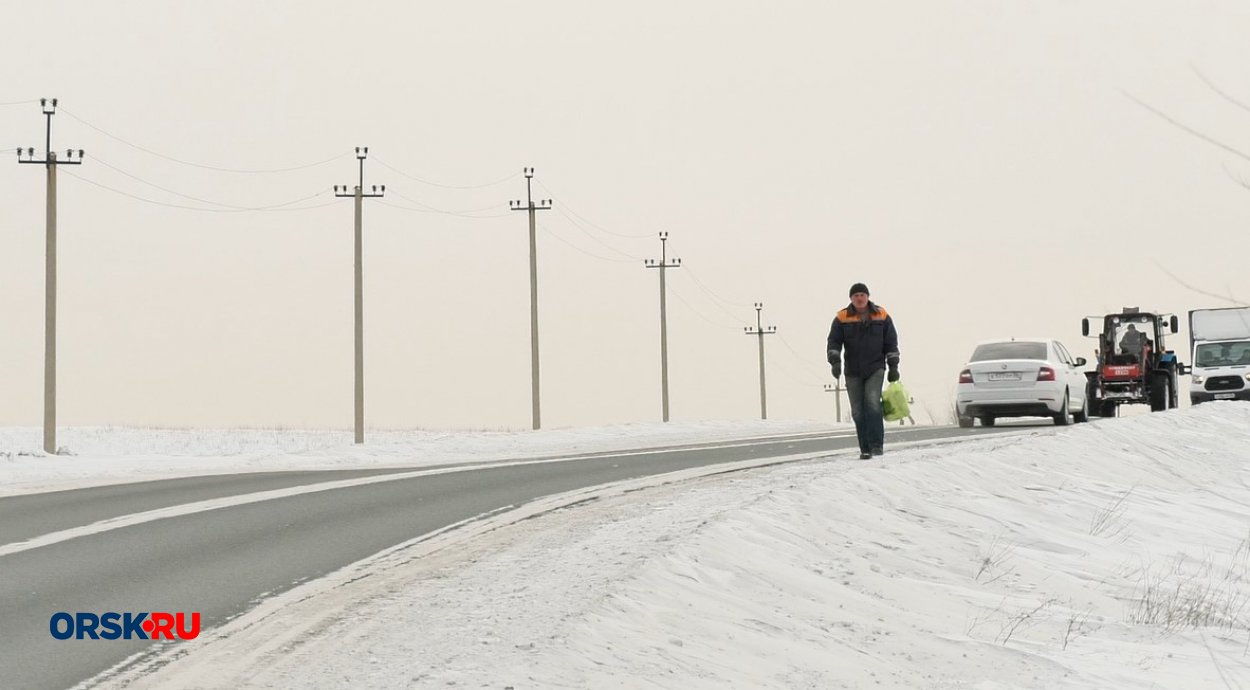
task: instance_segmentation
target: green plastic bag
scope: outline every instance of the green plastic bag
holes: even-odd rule
[[[885,421],[898,421],[906,418],[910,415],[909,404],[909,396],[905,389],[900,381],[894,381],[885,388],[882,397],[882,407]]]

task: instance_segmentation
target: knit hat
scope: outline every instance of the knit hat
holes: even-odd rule
[[[866,295],[870,294],[867,286],[863,283],[857,282],[850,287],[849,295],[852,296],[857,293],[863,293]]]

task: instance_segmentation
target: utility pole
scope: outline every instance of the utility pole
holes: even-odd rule
[[[531,357],[532,429],[541,429],[538,322],[537,262],[536,253],[536,211],[552,209],[550,198],[536,203],[532,197],[532,180],[535,169],[527,167],[523,169],[527,182],[527,198],[524,204],[520,200],[510,202],[511,211],[528,211],[529,227],[529,253],[531,312]]]
[[[57,99],[40,98],[41,110],[46,117],[46,140],[45,155],[42,160],[35,158],[35,148],[27,148],[24,155],[21,147],[17,151],[19,164],[41,164],[46,166],[46,243],[45,266],[45,346],[43,446],[46,453],[53,454],[57,453],[56,434],[56,303],[57,274],[56,241],[56,170],[58,165],[80,165],[83,160],[83,150],[67,150],[65,160],[58,160],[51,146],[52,116],[56,113]]]
[[[761,317],[762,303],[756,302],[754,305],[757,312],[757,325],[754,331],[749,327],[744,327],[745,334],[758,336],[759,342],[760,399],[761,407],[761,419],[767,419],[765,369],[764,342],[764,335],[776,334],[776,326],[771,326],[766,329],[762,327]]]
[[[824,388],[825,392],[830,392],[835,394],[835,399],[836,421],[841,424],[840,402],[841,398],[841,393],[846,390],[841,385],[840,380],[837,380],[834,385],[825,384]]]
[[[666,270],[670,268],[680,268],[681,264],[680,258],[669,261],[666,254],[666,244],[668,233],[661,231],[659,235],[662,245],[661,259],[657,262],[651,259],[644,260],[646,268],[655,268],[659,270],[660,298],[661,367],[662,389],[662,421],[669,422],[669,405],[667,346],[666,293]]]
[[[367,156],[368,147],[356,147],[355,151],[359,164],[359,173],[358,184],[352,190],[346,185],[334,187],[335,196],[341,198],[355,198],[355,234],[354,238],[355,254],[354,266],[355,298],[355,416],[354,423],[356,444],[364,444],[364,383],[363,330],[363,199],[383,197],[386,185],[370,187],[372,191],[368,193],[364,192],[363,175],[364,160]]]

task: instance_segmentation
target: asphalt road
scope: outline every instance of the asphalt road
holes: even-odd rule
[[[727,462],[824,451],[837,452],[856,447],[853,435],[834,433],[742,442],[599,454],[557,463],[531,462],[484,467],[479,464],[456,471],[303,494],[153,520],[0,555],[0,688],[69,688],[156,644],[148,640],[56,640],[48,628],[55,612],[201,612],[204,631],[248,610],[259,600],[426,533],[487,513],[545,496],[614,481]],[[138,512],[260,491],[427,468],[355,471],[286,472],[197,477],[0,498],[0,547],[44,535]],[[1013,429],[908,428],[887,430],[891,442],[974,436]]]

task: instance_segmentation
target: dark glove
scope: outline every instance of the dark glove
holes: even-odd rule
[[[899,380],[900,376],[897,363],[892,363],[888,369],[887,380],[891,383],[895,382]]]
[[[840,378],[842,371],[842,366],[840,361],[831,363],[831,370],[832,376],[836,379]]]

